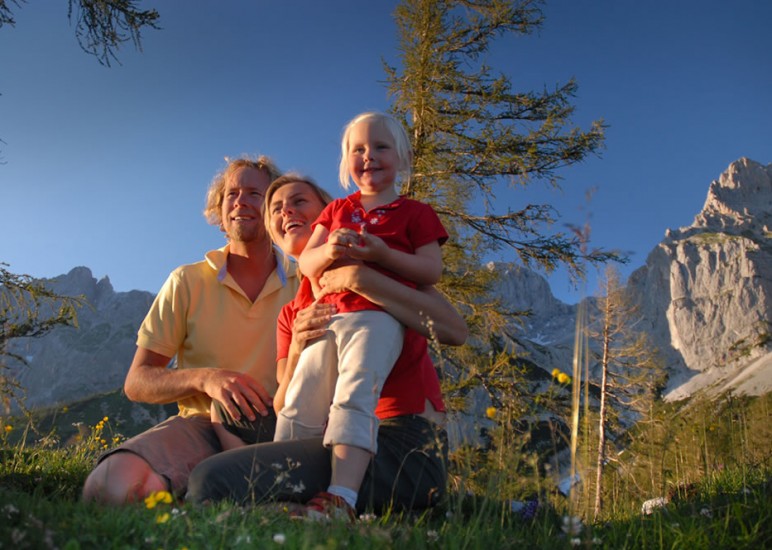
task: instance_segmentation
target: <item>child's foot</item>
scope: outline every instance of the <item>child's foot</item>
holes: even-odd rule
[[[342,498],[327,492],[320,492],[311,499],[302,509],[291,512],[291,517],[295,519],[306,519],[325,522],[336,520],[346,520],[353,523],[356,519],[356,511]]]

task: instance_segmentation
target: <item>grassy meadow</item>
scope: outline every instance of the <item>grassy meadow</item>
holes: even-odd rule
[[[660,403],[625,436],[624,446],[604,468],[602,514],[593,521],[594,473],[586,465],[594,454],[591,445],[579,446],[575,455],[576,469],[583,479],[567,497],[557,490],[555,475],[523,442],[505,418],[496,417],[489,447],[457,450],[452,454],[450,495],[440,507],[423,513],[364,516],[355,525],[307,523],[289,520],[284,504],[266,503],[245,509],[224,503],[201,508],[174,501],[164,492],[120,509],[79,502],[80,487],[99,453],[123,440],[107,415],[62,438],[60,434],[74,410],[57,411],[57,423],[38,418],[16,426],[10,418],[0,418],[3,430],[0,441],[0,548],[163,548],[167,549],[230,548],[549,548],[772,548],[772,514],[770,458],[772,428],[770,414],[771,395],[754,398],[726,397],[720,400],[674,404]],[[643,501],[660,497],[662,506],[645,515],[640,511]],[[35,421],[47,427],[45,432],[31,430]]]

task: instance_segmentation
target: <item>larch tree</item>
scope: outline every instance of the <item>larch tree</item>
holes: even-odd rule
[[[13,401],[23,408],[23,393],[13,373],[14,365],[27,365],[26,359],[12,350],[10,346],[11,340],[21,338],[34,338],[42,336],[57,326],[77,326],[77,309],[83,305],[84,301],[82,297],[62,296],[52,291],[42,283],[29,276],[11,273],[0,262],[0,405],[0,414],[9,414]]]
[[[444,271],[440,289],[464,311],[478,349],[452,350],[456,361],[474,372],[474,362],[500,365],[500,360],[488,361],[487,349],[495,348],[506,318],[521,312],[507,312],[487,296],[498,274],[482,267],[486,254],[510,250],[526,266],[534,266],[549,271],[562,264],[574,275],[582,276],[587,263],[602,263],[618,257],[614,253],[588,250],[577,232],[546,234],[558,215],[549,204],[505,205],[496,197],[507,188],[525,186],[538,182],[558,188],[561,178],[558,171],[599,152],[604,142],[604,123],[598,120],[582,130],[571,123],[577,86],[573,79],[550,90],[514,91],[509,76],[497,73],[484,62],[493,41],[509,34],[521,35],[533,33],[544,22],[539,0],[403,0],[395,11],[401,62],[399,67],[386,67],[393,114],[404,123],[411,137],[414,153],[414,173],[401,192],[432,205],[443,221],[451,237],[443,249]],[[480,380],[479,371],[472,376]]]
[[[81,48],[87,53],[95,56],[101,64],[108,66],[114,61],[118,61],[117,51],[123,43],[131,41],[137,49],[141,50],[141,31],[145,28],[158,29],[159,13],[155,10],[142,10],[137,7],[138,0],[68,0],[68,19],[75,24],[75,34]],[[5,25],[15,26],[12,5],[19,9],[24,0],[0,0],[0,29]]]
[[[595,493],[594,504],[594,516],[597,521],[602,509],[602,474],[608,459],[609,436],[620,424],[620,415],[626,415],[628,424],[636,417],[648,411],[664,379],[664,370],[657,351],[649,341],[646,333],[635,328],[641,318],[637,308],[623,284],[616,269],[607,267],[601,285],[602,289],[598,301],[598,311],[596,319],[588,326],[589,338],[596,343],[600,351],[596,354],[600,379],[599,392]]]

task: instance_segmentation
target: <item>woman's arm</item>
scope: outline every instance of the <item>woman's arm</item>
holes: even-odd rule
[[[361,265],[348,265],[328,269],[320,279],[323,294],[349,290],[361,295],[384,309],[402,323],[428,338],[435,334],[440,343],[447,345],[463,345],[468,335],[468,329],[465,320],[447,300],[433,287],[411,288],[371,268]]]
[[[266,414],[271,402],[270,396],[263,386],[248,374],[217,368],[173,369],[166,368],[170,358],[142,347],[138,347],[124,383],[124,392],[129,400],[150,403],[170,403],[198,393],[203,393],[222,403],[234,419],[240,418],[239,407],[248,417],[252,416],[250,404],[262,414]]]
[[[293,376],[300,355],[307,341],[320,337],[325,333],[330,320],[336,309],[333,304],[321,304],[314,302],[309,306],[299,311],[292,324],[292,335],[287,357],[277,360],[277,379],[279,385],[273,400],[274,411],[278,413],[283,408],[288,385]],[[280,325],[277,330],[283,330]]]

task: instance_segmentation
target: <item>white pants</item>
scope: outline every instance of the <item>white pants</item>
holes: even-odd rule
[[[284,408],[277,415],[275,441],[324,436],[324,445],[344,444],[363,448],[375,453],[377,448],[378,421],[374,413],[383,385],[401,352],[404,338],[404,327],[388,313],[368,310],[333,315],[326,334],[308,344],[302,352],[286,393]]]

